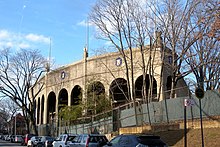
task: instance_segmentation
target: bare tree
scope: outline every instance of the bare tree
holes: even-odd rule
[[[9,114],[8,115],[7,110],[6,112],[4,108],[3,110],[0,110],[0,130],[1,132],[6,131],[8,131],[8,127],[7,129],[8,124]]]
[[[0,106],[1,107],[0,111],[2,112],[0,116],[3,120],[3,122],[7,124],[7,127],[9,127],[8,129],[10,128],[11,130],[12,131],[7,133],[13,133],[12,127],[13,129],[14,127],[12,122],[11,124],[11,119],[12,121],[15,116],[16,116],[16,112],[20,111],[19,110],[19,108],[11,99],[5,98],[3,99],[2,100]]]
[[[135,99],[134,79],[133,74],[134,70],[133,55],[133,51],[135,48],[140,50],[141,54],[141,58],[142,64],[141,66],[143,70],[143,76],[148,72],[148,67],[150,63],[149,58],[145,57],[146,52],[152,53],[150,52],[153,50],[146,46],[150,39],[149,35],[152,35],[152,33],[148,27],[147,20],[147,13],[146,6],[145,2],[141,1],[133,0],[109,0],[111,1],[103,0],[99,0],[95,6],[94,6],[90,16],[92,23],[98,28],[99,38],[109,41],[117,51],[121,53],[125,66],[126,72],[127,82],[129,93],[128,97],[131,101]],[[146,64],[146,60],[148,61]]]
[[[5,50],[1,50],[0,59],[0,79],[1,89],[0,91],[2,95],[9,98],[15,103],[16,103],[23,112],[27,125],[28,132],[30,132],[30,126],[34,128],[33,129],[34,133],[38,134],[38,133],[35,121],[35,109],[36,105],[34,100],[37,94],[41,91],[44,84],[45,83],[41,83],[37,86],[39,87],[38,91],[33,91],[33,87],[37,84],[43,72],[45,72],[45,66],[46,60],[40,55],[39,51],[35,50],[20,49],[17,53],[11,53],[9,49],[3,49]]]
[[[195,19],[198,9],[202,3],[206,3],[206,1],[194,0],[178,1],[180,0],[163,0],[159,1],[155,0],[147,1],[146,2],[133,0],[99,0],[94,7],[90,16],[91,20],[99,30],[100,38],[111,42],[116,49],[121,53],[125,64],[127,81],[129,92],[129,99],[135,101],[135,94],[133,72],[134,68],[133,59],[133,49],[137,48],[141,51],[141,56],[143,76],[143,98],[148,104],[151,100],[153,89],[153,80],[149,77],[149,90],[146,94],[146,87],[145,78],[147,73],[153,77],[155,73],[154,72],[155,65],[153,64],[155,60],[155,51],[157,47],[161,48],[162,69],[161,70],[161,79],[163,79],[163,68],[165,64],[164,59],[169,53],[172,61],[165,66],[170,67],[171,86],[170,89],[170,97],[174,99],[176,92],[175,90],[179,81],[184,80],[184,77],[192,73],[192,67],[186,62],[189,57],[188,55],[191,48],[202,36],[207,35],[206,32],[197,31],[202,26],[202,22]],[[213,29],[216,35],[216,25],[214,25]],[[146,49],[146,43],[151,45]],[[160,80],[160,89],[163,84]],[[147,57],[144,53],[148,52]],[[214,11],[209,9],[210,13]],[[219,76],[216,72],[214,75]],[[218,19],[214,22],[217,23]],[[206,8],[204,11],[208,11]],[[151,35],[155,32],[155,35]],[[159,90],[159,96],[161,91]]]
[[[143,1],[131,0],[100,0],[94,7],[90,17],[92,22],[97,26],[100,31],[101,38],[111,42],[116,49],[120,52],[123,58],[125,65],[128,90],[128,95],[129,99],[135,101],[135,88],[133,74],[134,73],[133,52],[134,48],[138,48],[141,53],[141,67],[143,74],[143,87],[142,93],[143,99],[147,104],[151,101],[153,93],[153,81],[154,71],[155,51],[157,47],[161,47],[163,46],[159,43],[161,40],[160,36],[156,36],[152,35],[155,30],[154,24],[156,24],[154,17],[151,19],[151,14],[161,19],[160,25],[156,25],[159,26],[169,25],[163,16],[162,10],[158,9],[159,5],[154,4],[153,6],[149,5]],[[146,80],[146,76],[149,72],[149,89],[147,94]],[[176,81],[176,74],[180,75],[178,67],[173,74]],[[173,56],[177,57],[176,56],[176,47],[173,51]],[[170,4],[168,1],[167,7],[171,10]],[[147,43],[151,43],[149,47],[145,47]],[[167,26],[165,33],[171,27]],[[164,59],[164,50],[162,50],[163,57]],[[175,87],[177,82],[174,83],[173,89]],[[162,84],[163,84],[160,80],[160,88]],[[150,9],[154,12],[149,12]],[[165,30],[163,27],[161,31]],[[150,114],[149,117],[149,123],[150,121]],[[169,10],[167,13],[171,13]],[[177,64],[174,61],[173,64]],[[148,52],[147,57],[145,56]],[[163,75],[162,72],[161,70],[161,75]],[[149,115],[149,109],[147,106],[148,110]],[[168,16],[172,14],[167,14]],[[159,94],[161,91],[159,89]],[[125,52],[129,52],[128,54]]]
[[[142,54],[141,58],[142,63],[143,75],[143,82],[145,83],[146,72],[145,63],[144,52],[146,52],[146,47],[145,47],[147,39],[148,33],[149,33],[146,28],[146,14],[144,8],[139,1],[135,0],[99,0],[93,8],[91,13],[90,18],[94,25],[99,29],[100,37],[105,40],[110,41],[111,43],[117,50],[122,56],[125,67],[126,73],[125,71],[128,90],[128,102],[134,102],[134,108],[135,106],[135,92],[134,75],[133,48],[139,48]],[[146,101],[146,93],[144,98]],[[144,86],[147,84],[143,84]]]
[[[7,129],[7,132],[8,130],[7,126],[8,128],[8,120],[10,119],[10,115],[9,111],[8,111],[6,106],[3,104],[5,104],[5,100],[3,99],[1,99],[0,104],[0,130],[4,131],[3,130]]]
[[[153,13],[152,21],[154,19],[156,27],[163,32],[163,44],[171,50],[172,58],[171,69],[172,67],[172,81],[170,97],[173,98],[175,97],[175,89],[179,80],[181,80],[192,72],[191,67],[184,61],[188,58],[187,53],[189,50],[200,38],[204,33],[198,30],[201,25],[201,21],[195,21],[195,14],[199,13],[197,11],[203,1],[197,0],[188,0],[184,1],[174,0],[163,0],[156,4],[154,0],[149,6]]]
[[[218,1],[212,0],[210,1],[204,1],[197,7],[196,12],[194,16],[195,21],[199,23],[199,27],[193,31],[192,35],[193,34],[200,32],[201,35],[198,40],[194,43],[192,47],[190,47],[186,61],[190,66],[193,72],[194,77],[201,88],[208,90],[218,89],[220,87],[219,82],[220,84],[220,57],[219,59],[220,54],[219,29],[218,31],[219,26],[219,22],[220,4]]]

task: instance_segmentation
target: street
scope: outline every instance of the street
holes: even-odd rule
[[[8,141],[2,140],[0,138],[0,147],[23,147],[25,146],[21,146],[20,143],[12,143]]]

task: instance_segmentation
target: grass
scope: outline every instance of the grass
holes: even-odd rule
[[[184,147],[184,130],[172,130],[174,131],[170,131],[158,132],[154,134],[157,135],[161,136],[162,140],[172,147]],[[207,147],[220,147],[220,128],[204,128],[203,130],[204,142],[204,146]],[[187,130],[187,147],[202,147],[201,130],[199,129],[191,129]]]

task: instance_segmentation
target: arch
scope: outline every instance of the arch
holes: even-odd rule
[[[79,85],[75,85],[71,92],[71,105],[78,105],[80,101],[81,99],[82,101],[82,89]]]
[[[152,84],[153,82],[153,86],[152,93],[153,94],[152,101],[157,95],[157,83],[154,77],[149,75],[150,74],[146,74],[145,83],[146,81],[146,93],[148,97],[150,86],[150,82],[153,81]],[[138,98],[142,99],[143,97],[142,93],[143,91],[143,75],[142,75],[138,77],[135,82],[135,94],[136,98]]]
[[[102,105],[98,105],[105,99],[105,90],[104,86],[101,82],[97,81],[95,81],[93,82],[88,85],[87,94],[87,105],[89,106],[88,109],[89,113],[95,113],[93,114],[99,113],[103,110],[100,108],[98,108]]]
[[[168,76],[167,78],[166,85],[166,89],[165,96],[166,98],[170,98],[171,89],[172,83],[172,76]]]
[[[40,97],[38,97],[37,104],[37,124],[39,124],[39,119],[40,121],[39,117],[40,119],[40,114],[39,116],[40,112]]]
[[[105,89],[103,84],[102,83],[98,81],[95,81],[90,84],[88,86],[87,94],[91,93],[91,92],[97,95],[101,95],[101,94],[105,93]]]
[[[60,109],[66,105],[68,105],[68,93],[66,89],[64,88],[60,90],[58,97],[58,113]]]
[[[125,79],[121,78],[118,78],[114,80],[110,85],[110,92],[109,90],[110,97],[112,100],[114,104],[114,106],[117,106],[123,104],[127,102],[128,93],[128,89],[127,82]]]
[[[54,92],[50,92],[48,96],[47,107],[47,123],[49,123],[49,118],[53,119],[56,109],[56,96]]]
[[[40,112],[41,116],[41,124],[43,124],[43,120],[44,116],[43,118],[44,114],[44,103],[45,99],[44,101],[44,95],[42,96],[41,105],[41,114]]]
[[[172,82],[172,77],[170,76],[167,77],[166,88],[167,90],[171,90]]]

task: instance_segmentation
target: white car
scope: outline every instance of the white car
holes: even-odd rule
[[[28,140],[27,145],[27,147],[31,147],[32,145],[31,140]]]
[[[54,140],[52,144],[53,144],[53,147],[69,147],[69,143],[73,141],[72,140],[78,135],[74,134],[60,134],[62,135],[58,135],[60,136]]]
[[[41,145],[41,137],[39,136],[33,136],[33,138],[32,136],[30,140],[28,140],[27,145],[27,147],[29,147],[38,146],[39,142]]]

